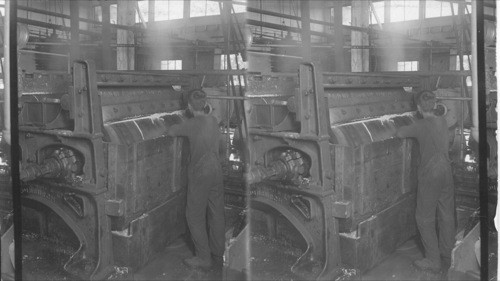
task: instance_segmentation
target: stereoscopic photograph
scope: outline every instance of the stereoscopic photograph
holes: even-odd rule
[[[313,280],[498,280],[497,201],[498,164],[497,159],[497,2],[489,0],[0,0],[0,126],[0,190],[1,280],[176,280],[280,281]]]

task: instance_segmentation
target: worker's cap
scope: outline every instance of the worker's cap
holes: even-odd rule
[[[436,96],[433,92],[426,90],[425,90],[418,93],[417,94],[415,98],[416,102],[421,108],[424,112],[429,112],[433,110],[435,106],[436,102]]]
[[[200,89],[196,89],[191,91],[188,93],[188,104],[191,105],[192,109],[196,111],[203,111],[205,107],[207,102],[206,99],[207,94],[202,90]]]

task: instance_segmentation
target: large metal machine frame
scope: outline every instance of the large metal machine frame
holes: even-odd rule
[[[39,210],[41,205],[58,215],[77,237],[79,247],[64,266],[65,271],[84,279],[100,280],[110,273],[115,265],[138,268],[144,265],[156,251],[175,239],[185,231],[184,207],[186,184],[186,147],[181,138],[170,138],[163,135],[170,125],[177,123],[183,118],[181,110],[185,107],[182,93],[173,89],[174,84],[186,90],[194,86],[193,78],[185,75],[110,71],[96,71],[92,61],[74,61],[71,74],[42,72],[22,75],[21,82],[20,136],[22,195],[22,205]]]
[[[393,77],[376,74],[363,74],[321,73],[315,69],[313,64],[307,63],[300,66],[298,75],[264,76],[250,76],[246,95],[251,100],[246,107],[249,123],[250,170],[247,177],[250,185],[250,208],[270,213],[277,213],[286,218],[300,234],[305,242],[306,248],[291,270],[302,278],[328,280],[341,274],[341,266],[355,267],[363,271],[372,267],[403,242],[415,234],[414,212],[415,194],[415,171],[414,142],[408,139],[401,140],[393,138],[395,130],[401,126],[411,124],[415,118],[412,96],[404,91],[403,87],[420,87],[419,79],[400,76]]]

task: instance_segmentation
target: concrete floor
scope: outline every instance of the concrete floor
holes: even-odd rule
[[[413,265],[413,261],[420,259],[423,257],[422,253],[414,239],[408,241],[400,247],[392,254],[374,268],[362,275],[362,280],[447,280],[445,272],[438,274],[419,270]]]
[[[132,280],[245,280],[242,273],[225,268],[221,272],[193,270],[183,264],[183,259],[193,255],[185,239],[181,238],[170,245],[155,258],[150,263],[127,279]],[[403,245],[376,267],[362,275],[361,280],[446,280],[446,274],[437,274],[418,270],[412,264],[414,260],[422,258],[421,252],[414,240],[410,240]],[[285,274],[277,278],[275,274],[267,274],[262,270],[270,270],[270,265],[259,265],[253,264],[253,271],[259,272],[253,276],[273,276],[272,280],[298,280],[289,274]]]
[[[191,248],[186,239],[187,238],[181,237],[162,251],[149,263],[143,268],[128,278],[131,280],[145,280],[173,280],[177,281],[204,280],[244,280],[242,273],[237,272],[225,267],[221,270],[194,270],[184,265],[183,260],[193,256]]]

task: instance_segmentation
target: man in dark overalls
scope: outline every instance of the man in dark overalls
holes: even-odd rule
[[[451,252],[455,242],[455,226],[454,187],[450,162],[448,154],[449,145],[448,140],[448,128],[445,118],[441,116],[435,116],[433,112],[436,102],[435,94],[429,91],[422,91],[416,95],[417,107],[423,118],[410,125],[399,128],[396,134],[399,138],[412,137],[416,138],[419,144],[420,160],[418,171],[418,182],[416,216],[417,225],[425,252],[425,258],[414,262],[415,266],[423,270],[440,271],[442,262],[449,265],[451,258]],[[436,229],[436,213],[438,221],[439,238]]]
[[[209,269],[212,265],[212,255],[219,266],[225,249],[225,231],[224,198],[222,170],[219,158],[221,134],[216,118],[205,113],[206,99],[206,93],[201,90],[192,90],[188,95],[188,108],[194,116],[170,127],[167,133],[168,136],[185,136],[189,141],[191,158],[188,168],[188,181],[186,215],[188,225],[195,248],[195,256],[184,260],[188,266]],[[208,234],[207,231],[207,220],[208,222]]]

